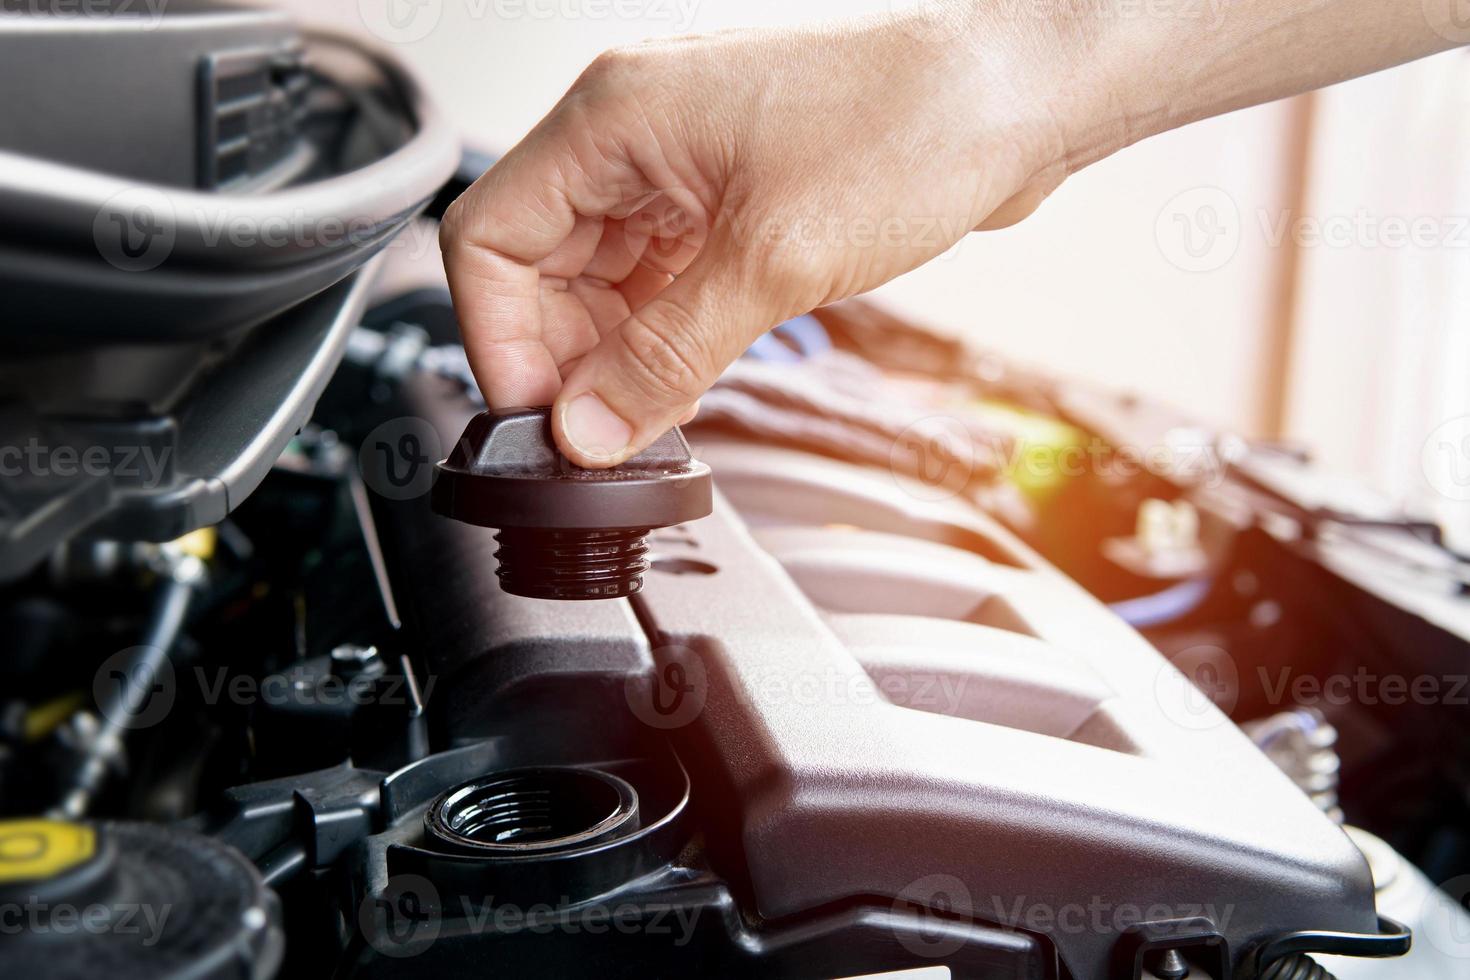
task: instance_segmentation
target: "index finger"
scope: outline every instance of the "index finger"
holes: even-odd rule
[[[553,118],[548,118],[452,204],[441,225],[439,243],[471,370],[491,407],[551,404],[561,386],[555,358],[544,341],[539,266],[571,235],[579,215],[596,216],[615,211],[626,198],[629,183],[639,184],[636,171],[576,145],[578,137]]]

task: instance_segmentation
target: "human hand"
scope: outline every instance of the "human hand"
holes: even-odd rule
[[[978,58],[967,43],[940,43],[889,18],[802,30],[733,32],[623,48],[600,57],[533,131],[451,207],[440,240],[471,366],[492,407],[551,404],[555,439],[572,462],[589,467],[614,466],[693,413],[697,398],[759,334],[791,316],[876,286],[940,254],[981,223],[1014,220],[1034,207],[1061,176],[1051,165],[1049,132],[1016,101],[1023,66],[997,57]]]

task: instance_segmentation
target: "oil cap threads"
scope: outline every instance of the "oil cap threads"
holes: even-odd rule
[[[536,598],[572,600],[619,598],[638,593],[648,568],[646,535],[650,531],[707,516],[713,507],[710,468],[693,458],[687,443],[677,427],[663,434],[646,449],[615,468],[596,470],[578,467],[558,451],[552,438],[549,407],[488,410],[472,418],[448,457],[438,464],[430,502],[437,513],[469,524],[497,529],[500,588],[509,593]]]

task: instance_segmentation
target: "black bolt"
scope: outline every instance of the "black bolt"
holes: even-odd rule
[[[499,529],[498,574],[503,591],[538,598],[580,600],[624,597],[640,591],[648,565],[645,535],[651,530],[705,517],[712,510],[710,469],[693,458],[677,427],[663,434],[650,446],[618,467],[593,471],[574,465],[554,447],[547,407],[487,410],[472,419],[447,459],[439,463],[431,499],[435,512],[471,524]]]

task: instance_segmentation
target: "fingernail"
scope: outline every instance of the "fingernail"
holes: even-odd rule
[[[591,459],[610,459],[619,456],[628,446],[632,437],[631,427],[611,410],[595,393],[587,392],[573,399],[563,412],[563,433],[568,442],[583,455]]]

